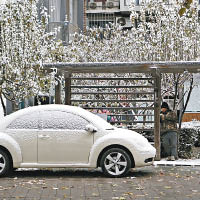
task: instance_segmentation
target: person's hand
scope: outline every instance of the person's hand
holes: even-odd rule
[[[165,115],[161,113],[160,116],[160,120],[163,121],[165,120]]]

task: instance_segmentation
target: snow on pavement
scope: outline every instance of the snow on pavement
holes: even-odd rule
[[[200,166],[200,159],[180,159],[173,161],[168,161],[164,159],[163,159],[159,161],[154,161],[153,165],[156,166]]]

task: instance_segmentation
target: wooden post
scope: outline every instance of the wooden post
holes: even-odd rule
[[[71,105],[71,74],[67,72],[65,72],[65,105]]]
[[[161,150],[160,133],[160,116],[161,98],[161,75],[159,71],[160,70],[155,69],[155,74],[154,72],[155,80],[155,98],[154,115],[154,143],[156,150],[156,156],[155,160],[160,160],[161,158]]]
[[[55,104],[61,104],[61,84],[59,80],[58,83],[55,87]],[[59,76],[59,75],[60,74],[56,75]]]

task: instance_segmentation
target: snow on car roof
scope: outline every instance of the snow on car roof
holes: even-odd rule
[[[52,111],[50,110],[64,111],[72,113],[79,115],[93,123],[97,124],[99,126],[97,127],[102,127],[106,129],[109,128],[113,127],[103,119],[88,111],[80,107],[67,105],[55,104],[49,104],[47,105],[42,105],[34,106],[19,110],[3,118],[2,119],[0,123],[0,130],[2,130],[6,128],[13,120],[23,115],[37,111],[45,110],[48,111],[46,110]]]

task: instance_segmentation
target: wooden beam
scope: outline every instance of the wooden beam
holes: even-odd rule
[[[161,97],[161,75],[159,71],[157,70],[156,69],[154,75],[156,78],[155,83],[156,88],[155,89],[155,97],[154,114],[154,143],[156,150],[156,160],[160,160],[161,158],[161,149],[160,132],[160,115]]]
[[[61,104],[61,84],[59,80],[58,83],[55,87],[55,104]]]
[[[133,88],[137,89],[140,88],[153,88],[153,86],[147,85],[142,85],[138,86],[132,85],[72,85],[71,88],[80,88],[78,89],[85,88],[90,88],[88,89],[95,88],[103,88],[101,89],[110,88],[115,88],[113,89],[118,88],[130,88],[128,89]],[[122,79],[123,81],[123,78]]]
[[[125,73],[152,73],[152,70],[156,69],[160,69],[160,73],[181,73],[187,71],[193,73],[199,73],[200,71],[200,62],[198,61],[187,61],[181,62],[183,61],[180,61],[176,62],[125,62],[97,62],[91,63],[93,62],[83,63],[56,63],[44,64],[44,69],[47,69],[56,68],[59,70],[67,71],[73,73]]]
[[[128,120],[130,121],[126,120],[118,120],[120,121],[115,120],[117,121],[112,121],[112,123],[118,123],[131,124],[138,123],[147,124],[151,124],[155,122],[153,121],[140,121]]]
[[[72,102],[132,102],[130,103],[137,102],[154,102],[154,100],[142,99],[123,99],[125,100],[121,99],[71,99]]]
[[[105,110],[103,109],[110,110],[154,110],[154,107],[91,107],[83,106],[82,108],[90,110]],[[91,101],[92,103],[92,100]]]
[[[65,105],[71,105],[71,74],[67,72],[64,73],[65,79]]]
[[[142,80],[147,80],[151,81],[149,80],[155,80],[152,78],[135,78],[119,77],[72,77],[72,80],[97,80],[95,81],[102,80],[118,80],[129,81],[133,81],[137,80],[135,81]]]
[[[93,92],[71,92],[71,95],[75,95],[73,94],[80,95],[129,95],[133,96],[140,95],[152,95],[155,93],[153,92],[133,92],[135,93],[131,92],[95,92],[91,91]]]

